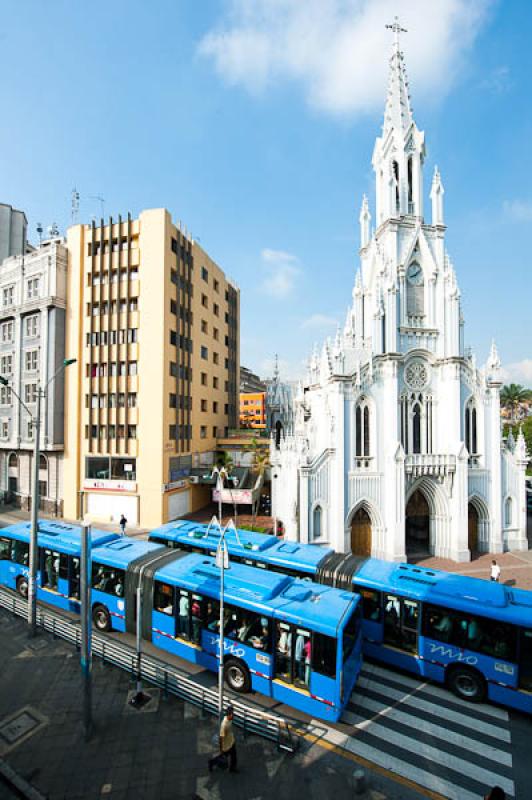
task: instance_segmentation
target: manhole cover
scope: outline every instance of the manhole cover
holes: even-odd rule
[[[17,745],[47,724],[47,719],[33,708],[26,707],[0,722],[0,754],[6,752]]]

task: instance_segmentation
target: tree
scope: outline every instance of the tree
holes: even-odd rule
[[[260,489],[262,486],[266,470],[270,465],[268,451],[259,445],[255,437],[252,441],[253,455],[253,459],[251,469],[252,474],[256,475],[259,488],[259,491],[252,505],[252,513],[253,517],[252,526],[252,530],[254,530],[255,526],[258,507],[260,496]]]
[[[532,399],[532,392],[519,384],[512,383],[502,387],[500,395],[501,405],[510,412],[510,416],[509,421],[510,425],[514,425],[518,418],[518,412],[522,403]]]
[[[231,456],[229,452],[225,451],[221,451],[217,454],[217,458],[216,460],[218,468],[220,469],[224,468],[227,474],[229,476],[234,466],[234,463]]]

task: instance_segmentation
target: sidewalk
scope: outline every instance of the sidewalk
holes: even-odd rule
[[[215,717],[202,718],[199,710],[172,697],[165,699],[152,689],[155,696],[151,710],[136,711],[127,704],[127,693],[132,687],[127,673],[93,661],[93,710],[95,727],[91,740],[86,744],[80,722],[82,695],[79,655],[72,647],[42,632],[33,640],[28,640],[25,622],[0,609],[0,669],[2,688],[0,695],[0,760],[50,800],[242,800],[299,797],[311,800],[333,797],[337,800],[352,799],[351,777],[358,763],[303,739],[300,751],[294,756],[277,752],[274,744],[255,737],[243,738],[243,734],[236,730],[240,774],[234,775],[218,771],[208,772],[207,761],[214,751],[213,742],[218,735]],[[420,800],[421,796],[410,788],[372,772],[368,791],[358,796],[363,800]],[[16,797],[0,776],[0,798]],[[19,711],[25,715],[8,729],[5,723]]]

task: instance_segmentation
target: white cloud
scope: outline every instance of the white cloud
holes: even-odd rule
[[[506,217],[518,222],[527,222],[532,220],[532,201],[512,200],[514,201],[504,201],[503,206],[503,210]]]
[[[502,372],[505,382],[511,382],[523,385],[526,388],[532,388],[532,358],[528,359],[524,359],[518,362],[511,363],[504,366]]]
[[[379,108],[383,102],[386,83],[387,62],[392,36],[385,28],[400,11],[401,23],[409,30],[403,37],[409,75],[413,81],[416,97],[429,93],[444,94],[458,71],[465,52],[470,48],[492,4],[492,0],[403,0],[399,5],[398,0],[226,0],[226,12],[220,23],[206,34],[199,44],[199,54],[211,59],[218,74],[230,85],[241,85],[252,93],[258,93],[275,84],[289,80],[301,84],[308,103],[312,107],[337,114],[354,114]]]
[[[335,317],[324,315],[326,314],[315,313],[301,322],[301,328],[306,329],[320,329],[334,327],[338,326],[338,321]]]
[[[261,255],[265,276],[260,287],[263,292],[279,299],[286,298],[291,294],[295,287],[297,279],[301,273],[298,260],[296,256],[287,252],[269,249],[263,249]]]

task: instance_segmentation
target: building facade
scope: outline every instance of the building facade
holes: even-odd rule
[[[240,394],[240,427],[245,428],[266,429],[266,392],[248,392]]]
[[[266,384],[259,376],[246,367],[240,366],[240,393],[266,392]]]
[[[425,138],[413,119],[402,52],[396,40],[392,53],[383,129],[373,150],[376,196],[376,230],[372,233],[369,203],[364,196],[360,217],[360,263],[344,328],[311,357],[307,382],[299,387],[294,405],[294,432],[272,447],[274,514],[284,522],[287,538],[327,543],[339,551],[398,560],[425,552],[459,561],[467,561],[473,551],[527,550],[525,485],[526,449],[522,434],[515,443],[501,444],[500,402],[501,370],[495,344],[481,369],[464,343],[464,326],[457,277],[445,246],[444,191],[439,170],[435,169],[430,193],[431,221],[424,219],[424,184]]]
[[[137,219],[110,219],[106,224],[71,227],[67,239],[69,258],[67,351],[78,356],[77,368],[71,367],[66,378],[68,403],[65,457],[65,516],[115,521],[124,513],[130,523],[151,527],[184,514],[208,502],[208,489],[191,485],[186,476],[192,467],[205,463],[205,454],[215,449],[217,439],[237,424],[239,375],[239,290],[195,241],[177,227],[165,209],[144,210]]]
[[[27,247],[27,220],[24,212],[14,209],[10,205],[6,204],[0,203],[0,263],[7,258],[11,256],[15,256],[25,254]]]
[[[272,379],[267,382],[266,405],[267,429],[274,437],[276,447],[278,447],[282,437],[293,433],[293,390],[291,385],[285,382],[281,381],[279,371],[277,355],[275,358],[274,373]]]
[[[63,239],[56,238],[45,242],[31,252],[5,259],[0,266],[0,374],[10,382],[0,388],[0,484],[5,501],[14,502],[26,510],[31,506],[31,483],[34,437],[32,415],[36,413],[36,399],[38,386],[45,388],[45,396],[41,403],[40,463],[39,467],[40,507],[47,513],[60,515],[62,511],[62,467],[64,436],[64,376],[62,372],[47,386],[65,358],[65,320],[67,261],[67,252]]]

